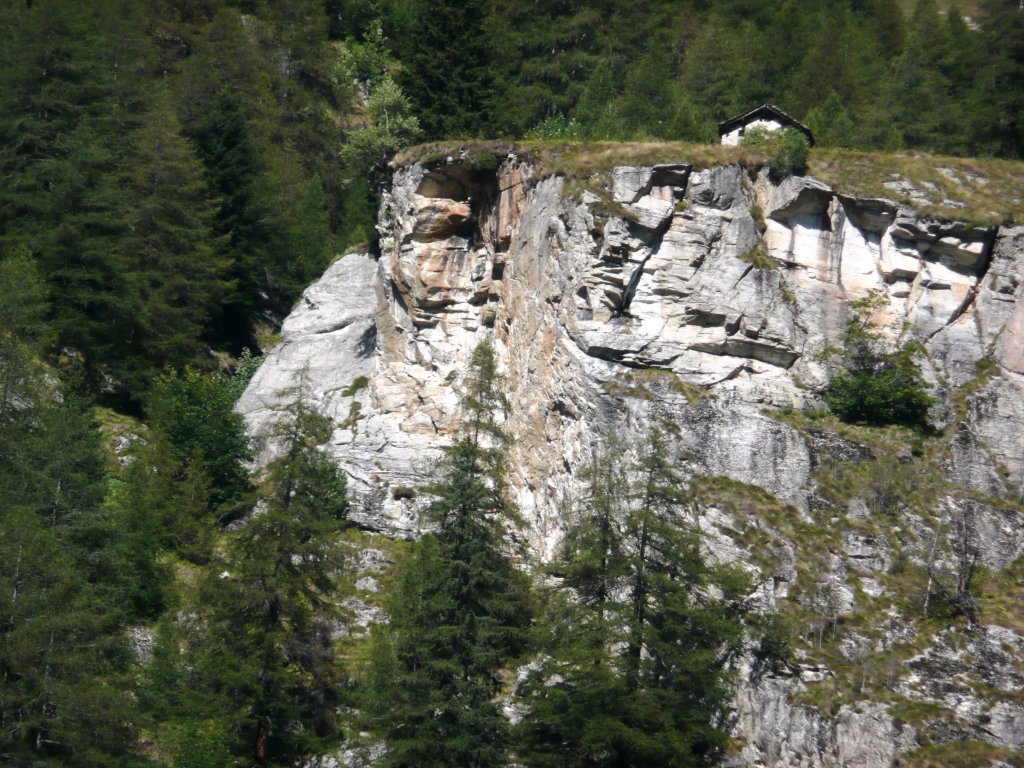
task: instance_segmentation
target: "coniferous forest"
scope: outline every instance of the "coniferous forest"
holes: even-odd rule
[[[363,638],[349,632],[345,600],[362,533],[350,520],[345,474],[319,451],[332,428],[297,396],[279,437],[287,450],[258,472],[235,403],[300,292],[346,248],[373,248],[376,208],[391,156],[403,147],[437,139],[502,138],[544,141],[717,140],[717,122],[765,102],[776,103],[812,128],[820,147],[1024,158],[1024,15],[1013,1],[784,0],[586,0],[0,0],[0,764],[15,766],[285,766],[368,733],[390,745],[380,765],[503,767],[511,755],[528,766],[698,766],[728,748],[721,718],[730,689],[731,661],[746,643],[771,648],[771,627],[743,599],[751,588],[743,573],[703,561],[686,484],[675,474],[670,438],[656,430],[633,462],[611,446],[591,465],[565,550],[543,567],[513,545],[519,517],[505,492],[504,398],[491,347],[479,346],[460,389],[467,422],[427,495],[430,534],[396,546],[397,573],[386,587],[390,622]],[[514,688],[518,717],[508,718],[498,702]],[[508,678],[533,659],[518,685]]]

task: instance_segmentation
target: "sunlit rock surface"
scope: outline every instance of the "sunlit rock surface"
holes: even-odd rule
[[[602,188],[570,194],[565,181],[509,156],[497,171],[471,169],[456,161],[399,168],[380,208],[380,258],[355,253],[338,260],[304,295],[282,328],[282,335],[239,403],[265,462],[275,452],[274,423],[297,396],[309,400],[336,424],[329,451],[349,474],[361,525],[397,536],[416,535],[422,498],[415,489],[434,477],[439,456],[460,426],[458,384],[471,350],[484,336],[493,336],[512,407],[505,424],[514,439],[508,477],[528,526],[524,534],[542,559],[553,555],[580,487],[579,473],[599,444],[614,436],[628,452],[652,422],[670,426],[692,476],[720,476],[761,488],[777,499],[794,519],[842,528],[819,573],[799,572],[803,543],[775,535],[773,571],[757,561],[735,532],[748,525],[771,533],[769,524],[742,511],[708,506],[701,521],[710,557],[745,562],[763,581],[756,598],[769,610],[796,585],[833,594],[838,615],[851,615],[868,601],[884,601],[898,541],[923,568],[932,542],[966,518],[982,565],[1002,569],[1024,554],[1024,517],[1007,499],[1020,499],[1024,460],[1024,228],[992,228],[929,220],[885,199],[843,197],[813,178],[791,177],[779,182],[734,165],[698,170],[685,163],[612,169]],[[943,473],[962,490],[933,500],[938,518],[884,521],[877,500],[854,498],[842,509],[822,500],[818,481],[827,462],[880,458],[835,434],[798,430],[777,414],[823,407],[820,394],[831,373],[822,352],[837,344],[851,314],[850,303],[876,292],[882,300],[872,319],[892,342],[921,341],[929,354],[922,367],[943,402],[932,411],[933,422],[948,427]],[[814,664],[782,675],[751,665],[743,671],[733,726],[743,745],[730,764],[748,766],[887,766],[919,742],[918,730],[893,716],[882,701],[845,704],[831,715],[799,702],[799,694],[833,674]],[[986,624],[965,647],[940,637],[895,676],[892,687],[908,700],[932,702],[954,712],[958,733],[1007,748],[1024,745],[1020,671],[1001,656],[1024,641],[1009,628]],[[843,640],[851,659],[914,634],[894,613],[885,643],[852,636]],[[1015,695],[987,697],[967,683],[954,690],[942,684],[942,675],[958,675]],[[911,455],[889,457],[894,467]],[[989,374],[977,379],[980,360]]]

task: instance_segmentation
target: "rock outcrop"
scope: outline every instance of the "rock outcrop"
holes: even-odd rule
[[[808,645],[800,669],[782,674],[746,668],[737,700],[735,731],[745,746],[732,762],[746,766],[886,766],[929,734],[957,733],[1012,749],[1024,744],[1020,670],[1004,657],[1024,642],[1010,622],[986,614],[963,642],[934,634],[906,614],[916,597],[895,594],[909,569],[947,575],[957,568],[956,552],[970,546],[990,569],[1007,568],[1024,554],[1024,518],[1020,503],[1024,471],[1024,230],[929,220],[888,200],[847,197],[812,178],[790,177],[780,182],[737,165],[698,169],[687,163],[615,168],[570,194],[565,180],[510,155],[495,172],[455,160],[399,168],[379,211],[380,258],[355,253],[338,260],[305,294],[282,328],[282,337],[238,403],[265,460],[274,454],[273,425],[289,401],[301,394],[335,422],[330,452],[349,474],[361,525],[397,536],[416,535],[420,499],[415,492],[460,424],[458,382],[471,349],[487,334],[494,337],[512,406],[507,425],[515,441],[508,476],[540,557],[553,554],[580,482],[579,474],[600,442],[614,435],[628,449],[652,422],[670,424],[691,477],[708,481],[703,523],[711,557],[742,560],[759,573],[767,609],[789,600],[808,616],[820,615],[840,660],[825,658],[823,630],[799,628]],[[872,319],[892,342],[920,341],[928,352],[924,371],[941,399],[931,418],[943,431],[922,447],[900,431],[847,430],[800,415],[820,408],[831,365],[821,354],[841,339],[854,301],[875,293],[882,300]],[[815,703],[814,691],[861,672],[857,692],[831,709]],[[926,702],[932,709],[916,720],[900,720],[899,702]],[[884,659],[898,666],[888,679],[864,670]],[[852,616],[884,617],[865,628]]]

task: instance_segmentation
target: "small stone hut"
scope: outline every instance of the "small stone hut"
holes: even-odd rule
[[[791,127],[805,134],[811,146],[815,143],[810,129],[774,105],[764,104],[745,113],[722,122],[718,125],[722,145],[735,146],[740,144],[745,133],[749,128],[762,127],[772,131],[779,130],[785,127]]]

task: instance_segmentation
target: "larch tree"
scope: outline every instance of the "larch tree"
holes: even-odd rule
[[[528,766],[616,768],[657,765],[678,768],[702,765],[722,750],[728,737],[721,724],[730,690],[731,663],[744,645],[750,580],[735,567],[709,565],[702,555],[693,499],[676,468],[677,460],[663,435],[655,429],[630,465],[623,462],[617,446],[600,455],[589,471],[587,492],[566,535],[565,545],[552,571],[559,578],[549,599],[555,607],[551,623],[542,624],[541,657],[524,686],[524,715],[519,730],[522,757]]]
[[[284,452],[267,466],[252,517],[228,540],[226,558],[213,564],[207,586],[206,620],[197,654],[195,687],[214,702],[210,710],[221,715],[232,728],[226,737],[238,754],[258,763],[290,765],[296,755],[306,753],[337,735],[336,712],[340,685],[331,632],[332,622],[341,619],[336,582],[346,562],[341,533],[348,525],[345,475],[320,448],[331,435],[330,422],[299,401],[280,428]]]

